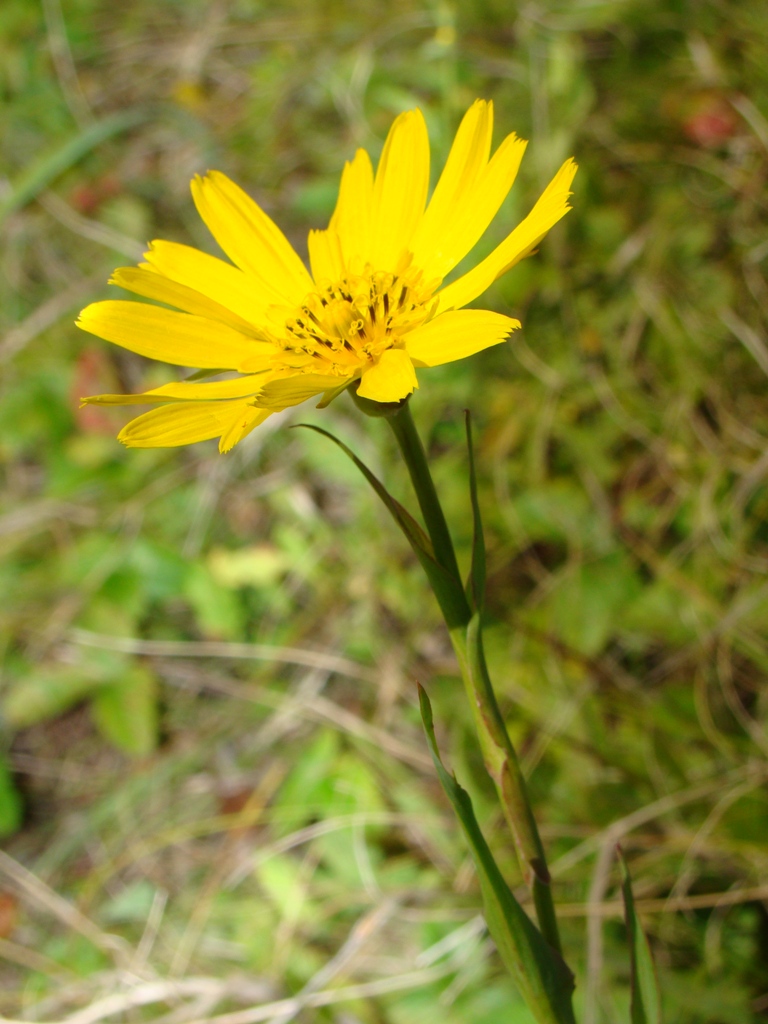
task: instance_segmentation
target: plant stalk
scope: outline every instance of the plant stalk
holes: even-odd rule
[[[434,550],[435,558],[449,574],[462,584],[451,535],[433,481],[424,449],[411,414],[409,401],[406,401],[387,419],[393,431],[410,476]],[[470,605],[466,602],[467,623],[471,617]]]
[[[496,786],[505,816],[513,835],[522,873],[531,892],[540,930],[551,947],[560,953],[561,946],[545,853],[531,807],[526,784],[515,749],[509,737],[491,682],[483,649],[480,614],[473,613],[464,595],[465,617],[461,624],[447,623],[476,725],[486,767]],[[409,401],[404,401],[386,415],[406,464],[433,547],[436,561],[456,580],[457,587],[464,593],[452,540],[431,474],[425,452],[410,412]]]
[[[455,629],[451,632],[451,640],[458,659],[468,699],[470,703],[487,771],[495,783],[505,817],[512,833],[523,877],[531,893],[540,930],[552,948],[562,954],[560,938],[545,853],[530,803],[527,787],[515,749],[509,737],[491,682],[483,649],[479,615],[474,615],[466,631]]]

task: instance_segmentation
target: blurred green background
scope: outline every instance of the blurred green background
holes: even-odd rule
[[[0,1014],[29,1020],[215,1022],[330,1020],[339,1024],[528,1023],[482,926],[475,874],[426,754],[415,701],[416,679],[430,690],[446,756],[468,788],[511,883],[518,884],[510,843],[477,753],[446,635],[415,560],[363,481],[325,439],[287,426],[304,418],[337,432],[412,506],[406,480],[382,423],[363,422],[348,399],[271,421],[225,458],[210,443],[175,451],[125,451],[114,439],[123,411],[77,408],[79,395],[162,384],[169,372],[75,330],[78,308],[104,295],[111,268],[136,262],[149,238],[171,238],[216,251],[189,199],[189,177],[214,166],[250,190],[304,254],[307,229],[327,223],[343,162],[362,144],[375,156],[394,115],[417,104],[426,114],[438,169],[463,111],[478,95],[495,100],[497,142],[512,129],[532,140],[517,185],[478,252],[505,235],[568,154],[580,161],[572,212],[533,256],[496,284],[482,304],[521,317],[514,343],[426,373],[413,402],[466,566],[471,531],[461,410],[474,414],[489,548],[490,659],[510,728],[521,750],[556,879],[568,957],[577,971],[580,1021],[628,1021],[628,966],[612,848],[622,842],[661,974],[667,1022],[741,1024],[768,1019],[768,528],[768,283],[768,6],[741,0],[358,2],[4,0],[0,8],[0,479],[0,831]]]

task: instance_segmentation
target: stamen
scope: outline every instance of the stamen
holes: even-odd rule
[[[361,275],[350,275],[307,297],[295,316],[285,322],[285,336],[281,343],[286,355],[286,366],[297,372],[347,376],[376,362],[387,349],[400,345],[403,335],[428,319],[433,307],[433,293],[439,282],[424,283],[420,272],[408,268],[402,274],[380,271],[374,272],[369,265]]]

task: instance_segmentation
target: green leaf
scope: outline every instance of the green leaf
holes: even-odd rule
[[[108,138],[134,127],[146,119],[146,113],[133,110],[111,116],[91,125],[55,149],[32,162],[0,204],[0,225],[12,213],[33,199],[61,174],[77,163],[86,154]]]
[[[481,514],[477,492],[477,481],[472,439],[471,421],[470,412],[465,410],[465,420],[470,472],[469,479],[473,521],[472,559],[470,573],[467,583],[467,595],[473,611],[480,611],[484,605],[486,580],[486,557]]]
[[[631,1024],[661,1024],[661,999],[656,972],[649,944],[636,914],[629,871],[621,849],[616,847],[622,874],[622,891],[630,954],[631,986]]]
[[[500,955],[528,1006],[540,1024],[575,1024],[571,999],[574,986],[573,974],[558,953],[553,950],[527,915],[505,881],[481,832],[468,794],[442,764],[436,742],[430,701],[424,689],[419,685],[419,695],[421,714],[430,750],[442,787],[452,804],[469,844],[479,877],[483,898],[486,923]]]
[[[2,704],[2,714],[7,723],[15,728],[24,728],[57,716],[70,709],[100,685],[100,678],[87,666],[46,665],[36,668],[15,683],[9,691]]]
[[[641,585],[634,568],[624,552],[616,551],[602,558],[576,565],[563,575],[552,597],[552,621],[559,636],[568,646],[588,657],[593,657],[604,649],[612,634],[623,622],[624,611],[638,595]]]
[[[158,740],[158,715],[156,681],[153,675],[142,666],[132,666],[119,681],[102,686],[94,695],[91,705],[91,711],[94,722],[101,733],[119,749],[133,756],[147,756],[156,748]]]
[[[99,919],[111,925],[118,924],[145,924],[150,913],[158,891],[146,877],[135,881],[122,888],[100,908]]]
[[[22,799],[14,783],[6,760],[0,754],[0,837],[6,837],[17,831],[21,824],[23,813],[23,806]]]
[[[531,541],[568,542],[580,548],[586,547],[591,541],[596,531],[594,512],[582,488],[572,479],[555,478],[538,485],[533,484],[523,488],[512,501],[514,513],[522,529]]]
[[[276,585],[278,581],[291,568],[287,554],[275,546],[266,544],[258,544],[232,549],[217,546],[211,550],[207,560],[207,566],[213,579],[218,585],[232,590],[245,587],[268,589]]]
[[[182,595],[189,603],[194,611],[198,625],[206,637],[217,639],[237,640],[242,637],[245,622],[243,606],[237,594],[215,577],[208,566],[199,562],[191,564],[181,589]]]
[[[322,428],[309,424],[296,424],[326,437],[339,447],[353,462],[365,477],[390,513],[410,544],[426,574],[449,627],[466,622],[466,602],[460,583],[436,561],[431,540],[410,513],[388,492],[384,486],[365,464],[340,440]]]
[[[333,801],[336,781],[340,776],[335,767],[339,757],[339,739],[337,733],[329,729],[323,729],[312,739],[300,745],[292,756],[290,770],[275,796],[272,805],[276,811],[275,825],[279,835],[283,836],[313,820],[330,817],[329,809]]]

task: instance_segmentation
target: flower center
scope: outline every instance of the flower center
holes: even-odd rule
[[[358,374],[377,361],[386,349],[403,346],[406,334],[426,321],[434,311],[432,296],[439,282],[424,282],[422,272],[409,266],[401,273],[375,271],[368,265],[362,275],[351,274],[308,295],[299,310],[284,323],[284,334],[279,343],[283,350],[275,357],[276,369],[344,376]]]

